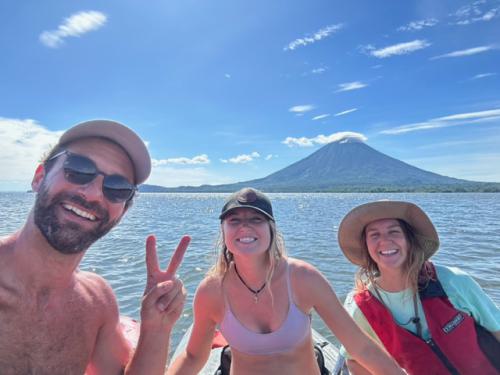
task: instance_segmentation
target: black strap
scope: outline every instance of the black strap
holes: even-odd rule
[[[327,369],[325,364],[325,360],[322,348],[329,344],[328,342],[324,342],[320,343],[316,343],[314,346],[314,351],[317,362],[320,370],[320,374],[323,375],[331,375],[331,372]]]
[[[500,344],[496,338],[492,333],[476,322],[475,321],[475,326],[477,334],[478,343],[483,353],[488,359],[493,366],[500,372]]]
[[[229,345],[227,345],[223,347],[223,348],[220,355],[220,365],[217,370],[216,369],[215,375],[229,375],[230,373],[231,361],[231,349]]]
[[[230,375],[231,359],[231,349],[228,344],[222,348],[220,359],[220,365],[216,371],[215,375]],[[314,345],[314,351],[316,359],[317,360],[321,375],[331,375],[331,372],[326,368],[324,356],[322,348],[330,343],[326,342],[322,342]]]

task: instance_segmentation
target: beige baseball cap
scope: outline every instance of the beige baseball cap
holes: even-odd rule
[[[151,160],[150,155],[146,146],[140,137],[132,130],[126,126],[118,122],[110,120],[103,120],[99,119],[82,122],[76,125],[67,130],[60,138],[58,143],[59,145],[75,141],[82,138],[93,137],[100,137],[108,139],[121,146],[129,156],[134,166],[135,182],[138,185],[142,183],[149,177],[151,170]]]

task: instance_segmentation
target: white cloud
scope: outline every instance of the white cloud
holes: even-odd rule
[[[202,154],[191,158],[182,157],[163,159],[159,160],[155,159],[152,159],[152,167],[158,167],[170,164],[181,165],[207,164],[209,164],[210,160],[206,154]]]
[[[463,26],[468,25],[478,22],[489,21],[500,16],[500,7],[495,7],[487,9],[490,5],[485,1],[477,1],[466,5],[459,8],[455,13],[451,14],[451,16],[456,18],[454,24]]]
[[[42,32],[39,38],[42,43],[48,47],[52,48],[56,48],[60,46],[64,43],[64,39],[68,37],[78,37],[88,32],[96,30],[103,26],[107,20],[107,16],[101,12],[95,11],[88,11],[84,12],[80,12],[72,15],[64,20],[62,24],[58,26],[57,30],[47,31]]]
[[[318,121],[316,120],[324,119],[330,116],[330,114],[322,114],[317,116],[316,116],[311,119],[314,121]]]
[[[500,109],[489,110],[476,112],[456,114],[433,119],[423,122],[404,125],[382,131],[380,132],[384,134],[396,135],[416,131],[433,129],[453,126],[499,120],[500,118]]]
[[[367,137],[360,133],[352,132],[339,132],[328,135],[330,136],[321,135],[311,138],[304,137],[298,138],[291,137],[287,137],[282,143],[291,147],[297,146],[302,147],[310,147],[316,144],[319,145],[323,145],[334,142],[338,142],[342,143],[350,141],[356,141],[365,142],[367,139]]]
[[[316,68],[311,71],[312,74],[320,74],[324,73],[327,69],[322,67],[318,68]]]
[[[461,50],[456,51],[441,55],[432,57],[431,60],[440,59],[442,58],[459,57],[469,56],[473,55],[486,52],[491,50],[498,49],[494,46],[491,45],[487,46],[482,46]]]
[[[401,31],[413,31],[420,30],[426,27],[430,27],[435,26],[438,22],[438,20],[433,18],[428,18],[428,19],[416,21],[413,21],[408,24],[400,27],[396,30]]]
[[[414,41],[402,43],[397,44],[378,49],[370,45],[361,47],[361,51],[368,53],[373,56],[379,58],[385,58],[396,55],[403,55],[411,53],[421,49],[428,48],[431,44],[425,40],[414,40]]]
[[[0,190],[26,190],[30,188],[30,183],[33,176],[33,172],[45,153],[53,146],[57,143],[62,131],[50,131],[35,121],[30,119],[12,119],[0,117]],[[17,186],[14,188],[9,188],[9,186]]]
[[[312,105],[306,104],[308,105],[299,105],[289,108],[289,112],[292,112],[298,114],[302,114],[305,112],[307,112],[313,110],[315,107]]]
[[[354,108],[350,109],[337,113],[333,116],[336,116],[334,117],[341,116],[354,112],[358,110],[357,108]]]
[[[273,158],[277,158],[278,156],[279,155],[268,154],[265,158],[266,162],[267,160],[271,160]]]
[[[343,24],[337,24],[335,25],[330,25],[323,28],[314,33],[312,36],[304,36],[303,38],[299,38],[291,42],[286,46],[282,49],[285,51],[289,50],[293,50],[299,47],[314,43],[321,40],[338,31],[343,28]]]
[[[475,80],[484,78],[494,76],[498,73],[481,73],[483,74],[478,74],[472,77],[471,80]]]
[[[337,92],[350,91],[360,89],[368,86],[368,84],[360,82],[361,81],[356,81],[352,82],[342,83],[338,85],[339,89],[334,92]]]
[[[253,152],[250,154],[242,154],[232,158],[228,159],[221,159],[219,160],[223,163],[242,164],[244,164],[252,161],[256,158],[260,158],[260,154],[257,152]]]

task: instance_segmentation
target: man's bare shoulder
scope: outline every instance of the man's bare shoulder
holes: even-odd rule
[[[101,276],[95,273],[87,271],[79,270],[75,272],[75,291],[81,295],[81,297],[91,302],[108,305],[116,306],[116,297],[109,283]]]

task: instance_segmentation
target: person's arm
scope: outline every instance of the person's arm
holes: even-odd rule
[[[136,375],[146,374],[150,375],[159,374],[164,374],[167,360],[171,330],[182,312],[186,293],[181,281],[175,278],[175,273],[181,262],[190,240],[187,236],[183,237],[173,255],[166,271],[160,270],[156,251],[156,241],[154,236],[149,236],[146,242],[147,283],[141,309],[141,321],[140,334],[135,352],[133,354],[129,344],[124,336],[119,323],[119,314],[115,296],[107,285],[108,295],[106,299],[110,305],[104,317],[104,322],[99,331],[90,363],[87,368],[86,374],[119,374]]]
[[[293,278],[298,281],[293,284],[301,300],[306,302],[306,305],[314,308],[322,319],[332,332],[339,340],[353,359],[360,365],[374,374],[396,374],[400,375],[405,373],[396,362],[385,350],[363,332],[356,324],[341,304],[331,286],[321,273],[311,265],[304,262],[298,262]]]
[[[144,297],[141,310],[141,323],[140,334],[136,350],[131,360],[126,369],[125,374],[164,374],[168,356],[171,331],[175,323],[178,319],[183,309],[185,297],[185,292],[181,282],[175,279],[162,282],[155,287]],[[162,309],[159,306],[159,299],[166,308]],[[156,315],[153,319],[149,315]]]
[[[202,280],[202,282],[198,288],[193,302],[194,318],[193,328],[185,351],[180,354],[169,367],[167,375],[195,375],[203,368],[209,357],[217,320],[216,316],[222,303],[220,282],[212,278]]]
[[[357,362],[355,360],[349,359],[347,361],[347,366],[349,370],[349,373],[353,375],[370,375],[372,374]]]
[[[124,336],[119,321],[119,313],[116,298],[108,284],[103,280],[96,277],[92,282],[94,285],[94,298],[102,298],[105,302],[98,311],[102,314],[102,323],[99,329],[91,357],[85,373],[87,375],[116,374],[121,374],[125,366],[132,356],[132,348]]]

